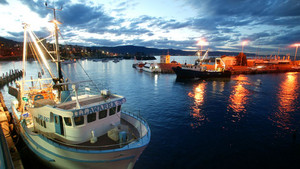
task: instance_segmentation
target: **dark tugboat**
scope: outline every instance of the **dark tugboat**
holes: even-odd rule
[[[225,70],[225,64],[221,58],[216,58],[215,61],[215,69],[213,70],[207,70],[206,66],[202,65],[202,63],[206,55],[207,56],[208,55],[208,51],[206,51],[205,55],[200,60],[200,55],[197,56],[199,56],[194,65],[184,65],[181,67],[174,67],[172,68],[176,74],[178,79],[192,79],[211,78],[226,78],[231,76],[231,72],[227,70]],[[218,67],[219,64],[223,65],[221,66],[223,67]]]

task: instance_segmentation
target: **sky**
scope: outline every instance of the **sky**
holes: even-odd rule
[[[63,24],[59,26],[65,44],[92,46],[117,46],[130,45],[150,47],[164,49],[197,50],[201,48],[198,42],[201,38],[207,42],[202,48],[205,50],[239,52],[242,50],[242,42],[246,40],[249,42],[243,47],[244,52],[248,52],[269,55],[274,55],[278,53],[284,55],[288,53],[294,57],[295,48],[291,44],[300,43],[300,0],[101,0],[52,0],[48,1],[32,0],[0,0],[0,16],[2,24],[0,26],[0,36],[10,39],[19,41],[23,41],[23,23],[30,24],[31,28],[39,37],[48,36],[51,29],[49,21],[53,19],[53,12],[45,7],[44,2],[47,2],[48,6],[60,9],[62,6],[62,11],[57,11],[57,19]]]

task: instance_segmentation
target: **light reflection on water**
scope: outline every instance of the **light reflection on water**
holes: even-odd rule
[[[239,122],[246,112],[247,111],[245,107],[248,102],[248,98],[250,93],[248,89],[245,88],[246,85],[250,85],[250,83],[248,81],[248,77],[247,77],[243,75],[238,75],[240,76],[236,76],[233,80],[236,80],[236,84],[232,87],[233,89],[229,97],[229,104],[227,108],[227,112],[231,112],[232,113],[231,115],[232,119],[230,120],[233,122]]]
[[[208,120],[202,110],[201,112],[201,107],[204,103],[204,99],[206,91],[205,91],[207,83],[205,82],[203,82],[199,84],[198,85],[193,87],[193,91],[188,93],[188,96],[192,98],[194,98],[194,103],[191,108],[192,108],[192,112],[190,112],[190,114],[195,120],[195,122],[193,123],[191,123],[191,127],[194,128],[196,128],[202,125],[204,121]]]
[[[284,81],[280,84],[278,93],[277,94],[278,103],[278,107],[274,114],[269,119],[279,128],[281,128],[285,130],[289,130],[291,125],[291,119],[294,119],[290,116],[293,116],[293,112],[296,111],[295,107],[296,109],[295,101],[296,101],[299,93],[296,92],[299,90],[298,79],[297,80],[298,75],[298,72],[294,72],[296,73],[287,73]]]

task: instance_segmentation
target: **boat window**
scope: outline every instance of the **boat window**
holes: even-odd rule
[[[68,126],[72,126],[71,118],[69,117],[64,117],[65,124]]]
[[[87,117],[87,121],[88,123],[92,122],[96,120],[96,113],[91,113],[93,114],[88,114]]]
[[[99,119],[105,118],[107,115],[107,110],[103,110],[99,112]]]
[[[80,116],[78,117],[74,117],[75,126],[76,125],[80,125],[84,124],[84,116]]]
[[[52,112],[50,112],[50,121],[52,124],[54,117],[54,116]]]
[[[116,107],[114,107],[109,110],[109,114],[110,116],[115,114],[116,112]]]
[[[121,106],[120,104],[117,108],[117,112],[120,112],[121,108]]]
[[[58,118],[59,117],[55,116],[55,123],[58,124]]]

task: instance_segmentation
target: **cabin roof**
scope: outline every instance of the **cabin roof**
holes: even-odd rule
[[[78,100],[81,107],[86,107],[101,104],[99,103],[104,102],[108,100],[109,99],[122,98],[121,96],[113,95],[106,96],[100,95],[95,95],[97,96],[92,96],[79,99]],[[68,102],[62,103],[57,105],[57,108],[63,109],[65,110],[69,110],[76,109],[76,100],[73,100]]]

